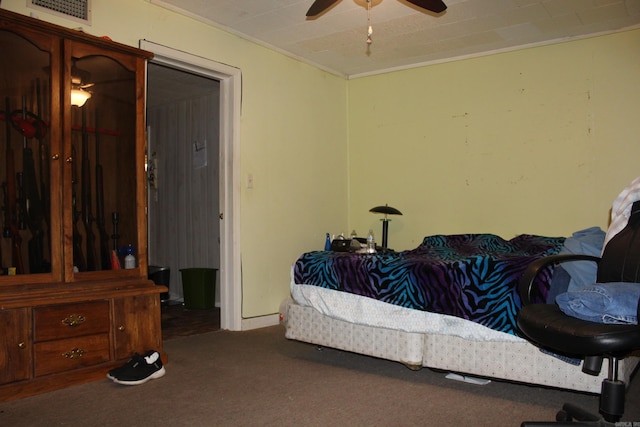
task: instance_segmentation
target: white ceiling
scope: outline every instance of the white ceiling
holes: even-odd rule
[[[446,11],[437,15],[423,10],[403,0],[372,0],[372,45],[367,50],[367,0],[342,0],[325,13],[313,19],[304,17],[313,0],[149,0],[153,3],[193,17],[297,58],[339,75],[350,78],[464,57],[549,43],[630,28],[640,27],[640,0],[444,0],[448,7]]]

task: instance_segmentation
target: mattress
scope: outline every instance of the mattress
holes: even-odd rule
[[[600,393],[601,383],[608,371],[607,361],[598,377],[583,373],[580,365],[542,351],[518,335],[515,320],[521,304],[517,288],[522,273],[533,260],[556,253],[560,250],[565,239],[522,234],[508,241],[489,234],[427,236],[417,249],[398,253],[380,253],[373,255],[346,254],[319,251],[303,254],[292,267],[290,287],[291,299],[285,302],[281,311],[285,322],[287,338],[400,362],[413,369],[425,367],[476,377],[499,379],[594,393]],[[549,267],[536,276],[535,288],[538,301],[544,301],[549,290],[553,269]],[[639,359],[631,356],[619,363],[620,378],[627,383]]]
[[[352,323],[325,315],[311,307],[299,305],[290,300],[284,303],[281,312],[285,326],[285,336],[289,339],[302,341],[314,344],[399,362],[414,370],[419,369],[423,366],[424,334],[416,332],[409,332],[388,328]]]
[[[335,319],[344,321],[352,324],[378,327],[412,333],[421,333],[454,335],[465,339],[481,341],[497,341],[524,342],[525,340],[514,335],[493,330],[480,324],[453,316],[434,313],[406,308],[369,298],[310,285],[295,284],[292,270],[292,279],[290,287],[291,297],[300,305],[312,307],[320,313]]]
[[[523,234],[507,240],[492,234],[428,235],[416,249],[399,252],[379,252],[375,254],[365,254],[324,251],[315,251],[302,254],[294,265],[292,282],[301,285],[309,285],[359,296],[414,310],[447,315],[469,320],[496,331],[517,335],[516,315],[520,308],[518,285],[520,278],[527,267],[535,260],[559,252],[565,239],[560,237],[551,237]],[[533,295],[544,302],[549,288],[552,267],[547,267],[536,276]]]
[[[285,326],[285,338],[399,362],[414,370],[424,367],[478,377],[505,380],[529,384],[553,387],[591,393],[600,393],[601,382],[606,376],[609,362],[605,361],[601,374],[594,376],[583,373],[580,366],[571,364],[545,353],[527,341],[508,339],[500,341],[485,339],[465,338],[455,334],[421,332],[393,329],[388,322],[384,326],[350,322],[324,314],[315,308],[299,304],[292,299],[287,299],[282,305],[281,312]],[[628,357],[619,363],[620,379],[628,384],[630,377],[639,361],[639,357]]]

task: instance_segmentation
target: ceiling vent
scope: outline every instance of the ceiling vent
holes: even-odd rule
[[[90,25],[91,11],[91,0],[27,0],[28,7],[54,13],[55,14],[64,17],[70,18]]]

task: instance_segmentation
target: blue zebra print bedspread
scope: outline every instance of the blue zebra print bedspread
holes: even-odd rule
[[[295,284],[313,285],[372,298],[407,308],[457,316],[505,333],[517,335],[516,315],[521,305],[517,289],[518,282],[526,267],[537,258],[558,253],[562,247],[565,237],[550,237],[522,234],[508,241],[492,234],[462,234],[458,235],[437,235],[425,237],[422,243],[413,250],[372,254],[360,254],[325,251],[316,251],[303,254],[295,263],[293,278]],[[539,274],[537,285],[541,301],[545,300],[552,274],[551,268]]]

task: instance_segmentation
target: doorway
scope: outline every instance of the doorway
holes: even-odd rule
[[[148,167],[157,172],[149,182],[149,265],[167,264],[171,267],[170,299],[180,299],[182,291],[179,270],[183,268],[204,267],[217,269],[216,305],[220,306],[220,325],[222,329],[242,330],[239,233],[239,194],[233,189],[238,185],[239,157],[240,71],[232,67],[143,40],[139,47],[154,53],[154,58],[148,65]]]
[[[147,69],[147,129],[148,177],[148,259],[150,273],[159,268],[165,269],[169,278],[169,294],[164,296],[165,305],[175,305],[182,302],[188,308],[189,301],[185,299],[180,272],[183,268],[203,268],[219,270],[220,255],[219,208],[219,81],[159,64],[149,63]],[[212,301],[196,301],[198,306],[219,307],[219,289],[214,289]],[[209,316],[217,316],[218,311],[210,310]]]

